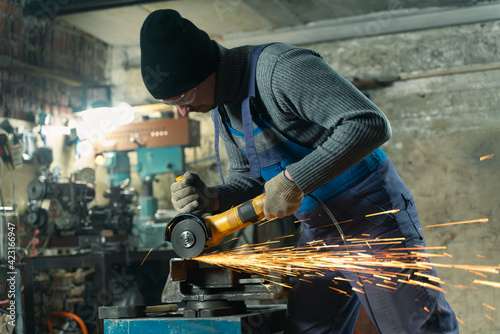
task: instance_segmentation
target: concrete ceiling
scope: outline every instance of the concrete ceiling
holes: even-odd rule
[[[174,9],[209,33],[212,38],[228,46],[245,43],[252,44],[271,41],[280,41],[292,44],[302,44],[308,41],[313,42],[399,31],[421,29],[427,27],[476,22],[500,18],[500,0],[483,1],[477,0],[363,0],[182,0],[149,2],[143,1],[107,0],[109,8],[99,9],[81,7],[69,14],[57,15],[56,19],[65,21],[113,46],[135,47],[139,46],[139,32],[144,19],[154,10],[166,8]]]

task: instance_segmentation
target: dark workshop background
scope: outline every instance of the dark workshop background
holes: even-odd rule
[[[33,1],[0,1],[0,121],[8,119],[13,126],[34,131],[39,146],[40,119],[50,116],[50,121],[43,127],[47,144],[53,148],[54,162],[66,177],[78,169],[94,166],[92,153],[75,159],[75,146],[63,140],[69,133],[68,123],[92,101],[125,102],[135,107],[155,103],[144,87],[140,73],[139,30],[142,22],[149,12],[161,8],[174,8],[196,23],[225,47],[279,41],[317,50],[341,74],[356,85],[386,113],[392,125],[393,137],[383,147],[414,195],[428,246],[445,246],[449,257],[432,259],[437,263],[498,266],[500,163],[500,1],[458,0],[386,0],[340,0],[330,1],[266,0],[108,1],[52,1],[37,3]],[[446,296],[462,323],[462,333],[500,333],[499,314],[484,305],[499,306],[499,289],[472,283],[475,279],[500,282],[499,275],[468,272],[460,269],[436,268],[445,285]],[[189,115],[201,123],[201,146],[186,149],[186,169],[198,172],[210,185],[220,182],[214,155],[214,135],[209,114]],[[1,188],[6,205],[18,204],[19,216],[24,212],[27,200],[25,189],[40,167],[35,164],[25,164],[13,172],[13,183],[8,171],[0,169]],[[161,181],[153,185],[161,209],[171,209],[169,187],[175,175],[166,174],[156,177]],[[97,201],[107,186],[105,170],[95,168]],[[470,220],[488,218],[489,222],[426,228],[430,225]],[[480,161],[481,157],[492,154],[493,158]],[[133,185],[141,189],[133,173]],[[223,165],[228,165],[222,151]]]

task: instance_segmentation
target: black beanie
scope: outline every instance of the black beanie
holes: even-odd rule
[[[148,15],[142,26],[140,34],[141,62],[141,70],[144,84],[153,97],[157,99],[164,99],[174,97],[192,89],[207,78],[216,69],[218,56],[215,42],[210,39],[207,33],[199,29],[190,21],[181,17],[177,11],[166,9],[155,11]]]

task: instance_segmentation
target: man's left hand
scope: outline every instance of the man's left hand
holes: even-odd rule
[[[289,180],[282,172],[265,183],[266,197],[264,207],[264,213],[267,219],[287,217],[297,211],[300,207],[304,196],[304,194],[293,181]]]

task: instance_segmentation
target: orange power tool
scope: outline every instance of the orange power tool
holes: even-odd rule
[[[165,232],[165,240],[171,242],[174,251],[180,256],[188,259],[200,255],[203,250],[217,245],[227,236],[243,228],[264,218],[264,210],[265,194],[261,194],[255,198],[245,202],[222,213],[212,216],[201,217],[195,214],[189,213],[182,213],[177,215],[167,224]]]

